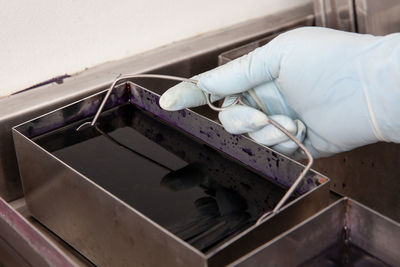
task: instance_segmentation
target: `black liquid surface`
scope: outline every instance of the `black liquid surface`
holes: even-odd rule
[[[204,251],[214,246],[219,242],[250,226],[260,215],[274,206],[284,194],[284,190],[203,144],[197,140],[163,123],[151,115],[128,104],[103,113],[99,120],[98,127],[79,131],[74,130],[81,122],[74,124],[36,138],[34,141],[52,153],[64,162],[90,179],[94,182],[143,214],[199,249]]]
[[[371,255],[365,251],[358,247],[350,243],[346,244],[344,242],[340,242],[319,254],[318,256],[312,259],[301,265],[301,267],[318,267],[322,266],[331,267],[368,267],[385,267],[389,266],[377,258]]]

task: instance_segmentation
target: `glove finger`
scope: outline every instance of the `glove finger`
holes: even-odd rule
[[[273,125],[269,124],[259,130],[252,132],[248,134],[251,138],[260,143],[269,146],[273,146],[286,141],[290,139],[286,135]],[[295,122],[289,117],[285,115],[273,115],[269,117],[277,122],[282,126],[288,130],[291,134],[295,134],[297,131],[297,126]]]
[[[161,107],[165,110],[172,111],[180,110],[185,108],[194,107],[200,106],[206,104],[206,98],[203,91],[196,85],[191,83],[186,82],[182,82],[168,89],[160,98],[159,103]],[[211,101],[217,101],[223,97],[212,95],[211,97]]]
[[[225,64],[214,69],[198,75],[199,79],[198,85],[208,93],[224,96],[244,92],[258,85],[272,80],[278,77],[280,65],[281,51],[276,43],[275,39],[263,47],[257,49],[246,55]]]
[[[291,140],[286,141],[273,146],[272,149],[273,149],[283,154],[288,155],[292,155],[298,148],[297,144]],[[306,134],[306,128],[304,124],[299,120],[295,120],[297,128],[297,131],[295,136],[298,141],[303,142]]]
[[[219,119],[227,132],[234,134],[241,134],[256,131],[262,128],[268,124],[268,118],[263,112],[248,106],[236,105],[219,113]]]
[[[259,85],[254,88],[254,92],[264,105],[264,107],[268,112],[269,115],[274,115],[281,114],[286,115],[292,118],[296,117],[293,110],[289,107],[285,99],[274,81],[269,82],[265,83]]]

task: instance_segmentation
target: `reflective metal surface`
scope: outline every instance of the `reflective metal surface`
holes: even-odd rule
[[[387,216],[397,221],[400,221],[400,185],[399,181],[400,173],[400,145],[392,143],[377,143],[355,149],[351,151],[338,154],[328,158],[316,159],[313,168],[325,174],[332,180],[331,189],[339,194],[350,197]]]
[[[332,28],[347,31],[362,33],[377,35],[384,35],[400,31],[400,18],[398,14],[400,13],[400,0],[334,0],[314,0],[314,9],[316,25],[319,26]]]
[[[357,22],[357,31],[360,33],[367,33],[375,35],[384,35],[397,32],[400,32],[400,0],[355,0],[355,11]]]
[[[218,64],[221,65],[226,63],[232,60],[248,53],[252,51],[258,47],[262,46],[266,44],[279,34],[291,29],[304,26],[310,26],[314,25],[314,15],[310,15],[285,23],[276,26],[267,33],[266,34],[267,36],[263,38],[250,43],[248,43],[242,46],[237,47],[233,49],[225,51],[218,56]]]
[[[316,26],[320,26],[325,27],[352,32],[356,32],[356,24],[354,12],[354,0],[314,0],[314,6],[315,20]]]
[[[83,116],[90,118],[96,111],[104,92],[93,96],[19,126],[14,131],[15,144],[28,208],[35,217],[96,264],[109,266],[114,265],[126,266],[139,265],[156,266],[160,264],[164,266],[219,266],[230,262],[305,219],[328,204],[328,179],[312,171],[307,174],[305,181],[299,188],[302,195],[286,205],[281,211],[260,225],[251,227],[205,254],[189,245],[129,206],[62,162],[29,139],[50,130],[78,120]],[[277,182],[284,185],[290,185],[304,167],[299,164],[260,145],[243,136],[233,136],[224,131],[221,125],[190,110],[174,112],[163,111],[157,104],[159,96],[141,87],[130,83],[130,95],[126,94],[125,86],[121,86],[114,91],[106,105],[106,109],[116,105],[130,98],[131,102],[204,141],[210,146],[271,177]],[[265,159],[269,159],[274,164],[266,165]],[[234,140],[223,145],[223,140]]]
[[[0,197],[0,265],[3,266],[77,266],[75,262],[54,246],[50,245],[47,238],[32,228],[30,223],[18,213]]]
[[[343,198],[325,209],[306,221],[234,262],[230,266],[334,266],[341,263],[345,266],[400,266],[400,260],[400,224],[395,222],[348,198]],[[342,251],[337,254],[331,254],[338,242],[342,247]],[[348,250],[353,247],[357,248],[358,254]],[[327,253],[328,257],[324,258]]]

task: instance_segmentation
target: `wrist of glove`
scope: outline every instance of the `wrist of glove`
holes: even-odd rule
[[[287,155],[292,155],[298,147],[276,128],[269,124],[265,112],[305,144],[314,157],[328,156],[335,153],[350,150],[356,147],[380,141],[400,142],[400,123],[398,119],[400,112],[400,34],[393,34],[383,37],[351,33],[316,27],[304,27],[282,34],[263,47],[257,49],[249,54],[210,71],[198,75],[199,86],[212,95],[212,101],[226,97],[223,105],[228,105],[232,95],[241,93],[249,106],[236,105],[219,113],[219,119],[228,132],[236,134],[247,134],[256,141]],[[160,100],[161,107],[167,110],[175,110],[207,104],[202,91],[196,86],[184,82],[173,87],[163,94]],[[249,94],[251,88],[263,105],[261,110]]]

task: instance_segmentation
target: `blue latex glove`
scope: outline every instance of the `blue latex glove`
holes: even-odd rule
[[[280,35],[269,43],[245,56],[197,76],[200,87],[213,95],[215,99],[238,93],[245,92],[253,88],[272,118],[302,139],[305,132],[303,122],[308,128],[303,142],[315,157],[326,156],[379,141],[400,142],[400,33],[379,37],[338,31],[330,29],[314,27],[306,27],[293,30]],[[219,113],[219,119],[227,131],[233,133],[247,133],[255,140],[286,154],[290,154],[297,148],[286,137],[271,125],[267,125],[266,115],[255,108],[243,106],[236,106]],[[181,83],[165,92],[160,99],[160,106],[167,110],[174,110],[206,104],[204,94],[195,85]],[[229,97],[224,102],[230,102]]]

